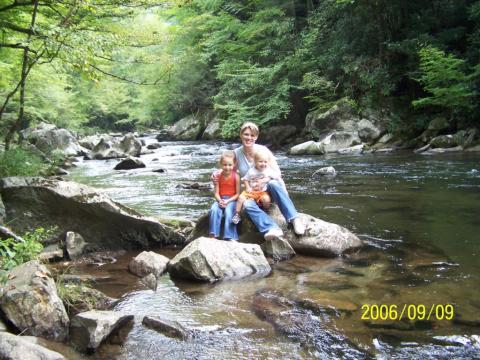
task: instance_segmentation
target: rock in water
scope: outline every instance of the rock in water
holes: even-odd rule
[[[306,214],[299,213],[300,218],[304,223],[306,227],[305,235],[301,236],[297,236],[291,231],[287,232],[286,238],[296,252],[309,255],[337,256],[348,250],[362,246],[362,241],[354,234],[347,229],[339,225],[327,222]]]
[[[94,352],[100,345],[106,339],[116,330],[133,320],[133,315],[123,315],[110,311],[89,311],[87,312],[77,314],[71,321],[70,334],[72,344],[80,351],[85,352]]]
[[[168,270],[172,276],[189,279],[212,282],[229,279],[238,279],[250,276],[265,276],[269,274],[271,270],[270,266],[259,245],[253,244],[244,244],[232,241],[223,241],[202,237],[195,240],[188,245],[169,262]]]
[[[65,308],[61,299],[59,298],[55,284],[48,269],[37,261],[31,261],[16,267],[9,272],[8,277],[9,279],[4,288],[5,290],[0,299],[0,308],[7,318],[20,332],[24,332],[29,335],[38,336],[57,341],[63,341],[67,338],[68,332],[69,320]]]

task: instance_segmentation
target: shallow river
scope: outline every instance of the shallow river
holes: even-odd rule
[[[290,193],[299,211],[345,226],[366,242],[367,246],[358,252],[342,258],[328,259],[298,256],[291,260],[274,265],[272,275],[262,279],[226,282],[211,285],[172,281],[167,274],[162,277],[156,292],[146,289],[127,270],[128,261],[137,253],[128,253],[113,264],[81,269],[104,279],[95,285],[109,295],[123,298],[114,310],[135,315],[135,322],[123,346],[105,345],[92,359],[235,359],[394,358],[480,358],[480,235],[480,154],[420,155],[405,153],[383,155],[294,157],[276,153]],[[184,218],[193,220],[207,211],[212,201],[209,191],[179,189],[178,183],[189,181],[207,182],[221,150],[237,145],[222,143],[172,142],[140,158],[148,165],[145,169],[122,171],[112,170],[118,160],[85,161],[72,171],[68,178],[101,189],[114,199],[147,215],[165,218]],[[297,304],[307,301],[316,304],[316,311],[303,308],[290,309],[309,320],[297,326],[299,332],[312,332],[307,340],[276,331],[273,325],[259,318],[252,309],[253,296],[260,290],[273,291]],[[198,337],[185,341],[173,339],[141,326],[143,315],[154,315],[176,321],[197,331]],[[311,176],[319,167],[335,166],[339,176],[331,178]],[[333,341],[315,330],[321,328],[338,335]],[[364,304],[384,306],[383,321],[374,307],[365,308]],[[401,321],[392,319],[395,315],[392,305],[397,305],[398,313],[405,311]],[[174,250],[159,250],[166,256],[174,257]],[[356,350],[350,353],[347,344],[354,346]],[[151,172],[159,168],[165,169],[164,173]]]

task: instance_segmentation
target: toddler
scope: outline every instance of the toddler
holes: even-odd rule
[[[248,199],[254,199],[259,205],[265,209],[269,208],[271,201],[270,197],[267,191],[267,182],[274,179],[281,180],[279,174],[272,169],[269,165],[269,157],[267,153],[263,151],[257,151],[254,156],[254,162],[255,166],[249,169],[242,181],[244,181],[245,189],[238,198],[234,215],[231,221],[235,224],[239,224],[241,218],[239,214],[242,208],[244,202]],[[268,181],[264,180],[268,177]]]

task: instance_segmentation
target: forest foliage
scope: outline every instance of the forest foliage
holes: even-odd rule
[[[477,125],[480,114],[480,1],[419,0],[415,1],[387,0],[265,0],[187,0],[165,1],[141,0],[79,0],[74,2],[63,0],[0,0],[0,135],[4,136],[39,121],[46,121],[84,133],[99,131],[122,131],[163,126],[191,114],[213,110],[222,119],[224,136],[235,134],[240,124],[247,120],[262,124],[293,123],[301,127],[308,111],[328,108],[345,98],[360,111],[369,108],[385,108],[400,115],[391,127],[419,131],[428,119],[441,114],[457,127]]]

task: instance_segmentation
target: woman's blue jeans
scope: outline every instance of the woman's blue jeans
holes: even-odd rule
[[[224,227],[223,238],[226,240],[238,240],[237,225],[232,223],[232,217],[235,215],[236,201],[233,201],[227,204],[226,208],[221,208],[217,200],[211,207],[210,211],[209,222],[209,234],[213,235],[218,239],[221,235],[222,216],[225,216],[224,223]],[[224,196],[223,199],[228,199],[230,196]]]
[[[296,210],[294,205],[287,192],[284,188],[281,183],[275,180],[271,180],[268,184],[267,190],[271,197],[273,202],[274,202],[278,205],[281,212],[287,222],[291,221],[298,216],[297,210]]]
[[[268,190],[273,202],[277,203],[282,214],[288,222],[292,221],[298,214],[292,201],[280,182],[273,180],[268,183]],[[254,200],[246,200],[244,203],[244,209],[258,230],[263,234],[271,230],[279,227],[271,217],[260,208]]]

